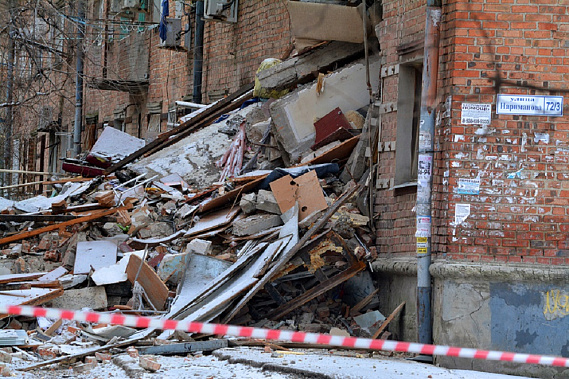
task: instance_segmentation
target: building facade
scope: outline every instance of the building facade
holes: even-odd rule
[[[558,1],[494,2],[470,2],[447,0],[441,3],[441,15],[432,195],[432,215],[433,341],[438,344],[539,354],[568,355],[568,346],[563,334],[569,325],[567,314],[567,294],[568,162],[567,105],[564,97],[568,75],[567,4]],[[377,191],[376,200],[378,260],[375,264],[383,293],[385,311],[395,308],[401,301],[406,301],[407,310],[397,331],[401,339],[410,340],[416,335],[415,302],[417,255],[415,208],[417,189],[417,106],[416,95],[422,66],[426,1],[393,1],[383,0],[383,21],[375,28],[381,45],[382,64],[389,69],[382,71],[382,101],[397,104],[397,111],[382,115],[382,141],[395,141],[396,150],[380,152],[380,177],[391,180],[390,188]],[[437,358],[443,365],[484,370],[498,369],[511,373],[552,375],[553,369],[450,358]]]

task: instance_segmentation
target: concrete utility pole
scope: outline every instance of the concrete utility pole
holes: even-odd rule
[[[431,259],[432,179],[434,158],[434,146],[436,110],[437,88],[441,10],[441,0],[427,0],[424,52],[420,116],[418,171],[418,186],[416,207],[417,217],[417,229],[416,233],[417,243],[418,272],[417,277],[417,300],[418,342],[428,344],[432,342],[431,297],[431,278],[429,270]]]
[[[77,0],[77,13],[78,17],[76,49],[76,94],[75,117],[73,138],[74,144],[74,153],[77,157],[81,152],[81,138],[82,120],[83,98],[83,81],[84,71],[83,48],[83,41],[85,33],[85,7],[84,0]]]
[[[14,23],[16,0],[9,0],[8,3],[9,16],[8,39],[7,75],[6,82],[6,104],[7,102],[6,115],[3,133],[4,137],[3,146],[4,149],[3,154],[4,159],[2,164],[3,168],[11,168],[10,163],[12,160],[11,145],[12,141],[13,119],[13,95],[15,63],[15,42],[14,35],[16,31]],[[2,181],[3,185],[10,184],[9,181],[10,175],[2,173]]]

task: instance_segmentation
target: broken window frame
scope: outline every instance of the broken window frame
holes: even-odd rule
[[[400,65],[398,85],[397,124],[397,140],[395,177],[394,182],[395,186],[416,185],[417,177],[417,164],[421,98],[422,80],[422,59],[417,59]]]

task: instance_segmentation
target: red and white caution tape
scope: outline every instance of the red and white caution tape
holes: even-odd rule
[[[310,333],[282,330],[276,330],[217,324],[158,319],[113,313],[104,313],[53,309],[23,306],[0,306],[0,314],[19,315],[37,317],[119,325],[142,328],[152,328],[164,330],[178,330],[193,333],[200,333],[224,336],[244,337],[300,343],[305,343],[338,346],[353,348],[414,353],[428,355],[435,355],[487,360],[491,360],[565,367],[569,367],[569,358],[508,352],[480,350],[476,349],[445,346],[374,339],[336,336],[314,333]]]

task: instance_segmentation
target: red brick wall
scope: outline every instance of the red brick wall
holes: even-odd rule
[[[239,3],[238,24],[229,24],[209,21],[205,21],[204,46],[204,74],[203,78],[204,94],[204,99],[215,97],[221,93],[231,93],[243,85],[253,82],[255,73],[262,61],[267,58],[282,58],[292,43],[288,13],[284,1],[248,0],[241,0]]]
[[[416,216],[413,210],[416,202],[416,187],[406,189],[396,190],[378,190],[376,194],[375,210],[377,217],[377,236],[376,243],[380,254],[410,254],[415,252],[415,234]],[[404,1],[396,0],[383,1],[383,19],[376,31],[380,44],[382,63],[384,67],[392,66],[399,63],[400,59],[397,47],[424,41],[425,7],[422,1],[408,0]],[[397,112],[392,112],[381,115],[381,141],[396,141],[397,133]],[[379,179],[394,179],[396,151],[392,151],[380,152],[379,163]],[[387,103],[398,101],[398,74],[382,78],[382,102]],[[422,55],[422,47],[410,55]]]
[[[567,116],[559,117],[493,115],[489,134],[481,135],[478,127],[460,124],[460,107],[462,102],[495,103],[497,89],[492,78],[498,77],[503,81],[498,93],[530,95],[563,95],[557,89],[565,89],[568,77],[566,39],[568,7],[555,0],[530,0],[521,5],[504,2],[500,4],[468,3],[449,0],[449,29],[455,29],[454,35],[448,43],[457,47],[450,57],[454,63],[452,70],[452,89],[453,111],[451,136],[455,142],[447,141],[447,157],[449,164],[449,207],[452,217],[453,205],[458,202],[471,203],[472,215],[463,225],[448,230],[456,235],[449,238],[449,254],[452,258],[476,261],[526,262],[549,264],[569,263],[568,239],[566,233],[569,229],[567,179],[565,174],[569,160]],[[480,196],[469,196],[452,193],[459,177],[474,177],[479,174],[482,180]],[[546,133],[549,137],[549,143],[534,140],[535,133]],[[519,178],[513,174],[520,170]]]
[[[205,20],[204,41],[204,59],[202,92],[205,103],[236,90],[242,85],[250,83],[254,80],[254,74],[262,60],[269,57],[281,57],[290,47],[292,39],[289,28],[289,21],[285,3],[281,1],[269,2],[262,0],[243,0],[239,2],[238,23],[230,24]],[[133,117],[133,122],[127,126],[127,131],[134,135],[146,136],[147,120],[146,102],[162,102],[162,112],[166,114],[169,105],[185,96],[191,96],[193,92],[193,39],[190,51],[162,49],[158,47],[159,43],[158,29],[143,32],[145,48],[149,49],[148,70],[150,85],[148,91],[144,96],[134,97],[124,92],[87,89],[85,97],[86,101],[85,114],[99,113],[99,122],[106,120],[112,121],[114,109],[137,103],[127,109],[127,117]],[[128,37],[121,41],[116,40],[109,44],[108,61],[108,78],[129,79],[130,71],[128,65],[141,64],[141,62],[129,62],[125,65],[125,50],[133,37]],[[102,77],[101,63],[102,47],[90,47],[89,53],[90,58],[87,64],[87,76],[92,77]],[[185,15],[182,19],[182,26],[190,22],[193,31],[196,18],[192,15],[189,22]],[[138,113],[142,113],[142,124],[138,132]],[[170,10],[172,17],[175,7],[171,4]],[[161,129],[165,131],[165,121]]]
[[[549,95],[563,95],[569,75],[567,48],[569,9],[555,0],[530,0],[523,3],[449,0],[443,2],[443,21],[441,26],[440,62],[438,95],[440,107],[438,115],[433,192],[433,251],[438,258],[474,261],[523,262],[550,264],[569,264],[569,207],[568,174],[569,152],[568,117],[495,115],[496,94]],[[377,241],[380,252],[415,254],[414,192],[400,195],[393,191],[379,190],[376,199],[379,226]],[[424,27],[424,1],[384,1],[384,20],[378,30],[385,66],[398,63],[397,47],[419,39]],[[493,104],[492,121],[486,131],[476,125],[463,125],[460,121],[462,102]],[[481,177],[480,195],[467,195],[455,193],[460,178],[472,178]],[[395,112],[383,115],[382,141],[395,140],[397,117]],[[393,177],[395,168],[395,152],[383,152],[380,158],[380,178]],[[383,79],[383,102],[397,101],[397,74]],[[471,205],[471,215],[460,225],[453,224],[456,203]],[[547,133],[549,142],[535,140],[535,133]],[[451,99],[450,117],[444,117],[446,99]],[[498,76],[502,85],[496,86]]]

